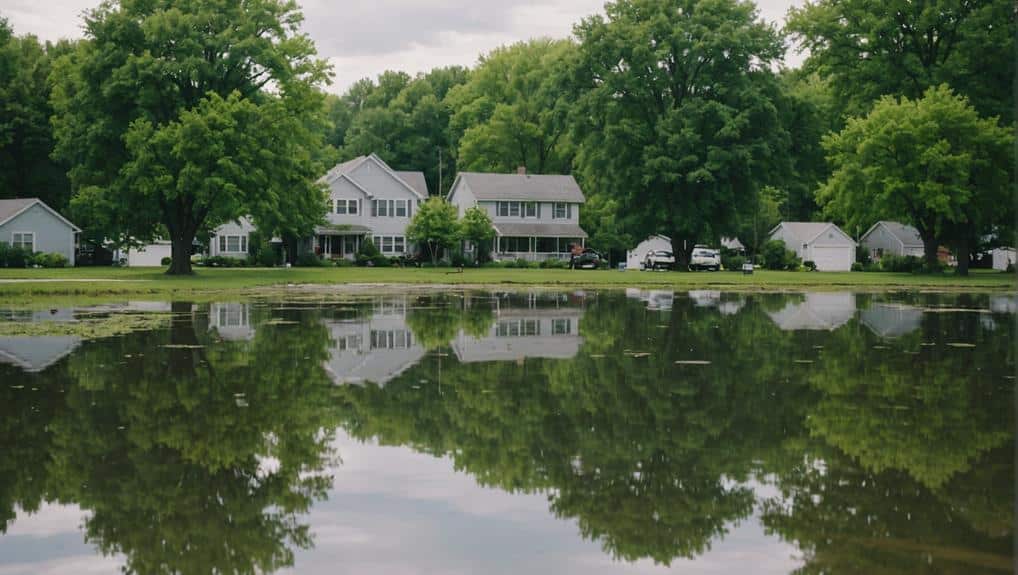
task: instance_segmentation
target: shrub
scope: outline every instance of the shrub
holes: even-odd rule
[[[740,271],[747,258],[730,251],[729,254],[725,255],[726,250],[722,252],[722,266],[725,270],[734,271]]]
[[[225,256],[213,256],[202,259],[201,264],[207,267],[221,267],[225,268],[242,267],[248,265],[245,259],[227,257]]]
[[[472,266],[473,262],[469,259],[461,252],[457,250],[451,254],[450,258],[450,262],[453,267],[463,267]]]
[[[864,266],[862,262],[857,261],[852,263],[851,267],[851,271],[856,272],[864,271]]]
[[[787,249],[783,241],[779,240],[768,240],[762,247],[760,251],[761,264],[767,269],[774,270],[794,270],[798,269],[799,263],[799,258],[792,251]]]
[[[811,260],[807,260],[803,262],[803,265],[807,271],[816,271],[817,267],[815,261]]]
[[[13,247],[0,241],[0,267],[19,268],[24,268],[31,264],[32,260],[32,254],[27,250]]]
[[[923,270],[923,259],[915,256],[901,256],[890,254],[886,254],[880,260],[879,264],[881,270],[891,272],[918,273]]]
[[[161,258],[160,263],[163,266],[168,266],[172,265],[172,258],[170,257],[165,257]]]
[[[68,263],[68,259],[63,255],[56,253],[37,253],[33,259],[35,264],[44,268],[59,268],[66,267]]]
[[[354,262],[348,259],[344,258],[341,258],[333,260],[333,264],[337,267],[352,267],[354,264]]]
[[[525,269],[531,267],[531,263],[527,260],[523,258],[517,258],[515,261],[515,267]]]
[[[1006,273],[1014,273],[1015,271],[1015,267],[1014,263],[1009,262],[1005,270]]]
[[[546,269],[568,269],[568,262],[557,258],[552,258],[541,261],[538,267]]]
[[[282,264],[282,251],[278,249],[272,244],[268,242],[264,242],[257,246],[254,255],[254,264],[264,267],[273,267]]]
[[[312,252],[305,252],[297,256],[296,265],[300,267],[322,267],[326,265],[326,262],[316,254]]]

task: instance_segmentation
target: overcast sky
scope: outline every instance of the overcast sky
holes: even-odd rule
[[[473,66],[479,55],[501,45],[540,36],[565,37],[571,34],[573,24],[585,16],[602,11],[604,0],[343,0],[299,0],[305,15],[305,28],[316,43],[319,53],[333,63],[335,75],[330,91],[340,93],[360,78],[373,77],[387,69],[403,70],[412,74],[438,66],[455,65]],[[81,36],[81,12],[97,5],[100,0],[0,0],[0,13],[10,21],[17,34],[32,33],[44,40],[55,40],[63,37],[76,38]],[[762,17],[779,24],[790,6],[801,4],[801,0],[758,0]],[[785,60],[797,65],[800,58],[791,52]]]

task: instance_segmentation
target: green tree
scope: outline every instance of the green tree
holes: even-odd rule
[[[431,197],[418,208],[406,230],[406,235],[409,240],[425,246],[433,264],[437,263],[438,257],[443,250],[452,246],[459,236],[459,227],[457,221],[457,208],[441,197]]]
[[[579,71],[582,93],[575,116],[581,145],[578,155],[579,170],[600,190],[609,190],[630,213],[634,223],[631,230],[639,237],[661,232],[671,237],[674,251],[684,263],[696,242],[735,233],[738,206],[749,204],[769,173],[787,163],[787,135],[780,124],[774,102],[777,86],[768,66],[782,55],[781,41],[773,28],[759,19],[752,3],[729,0],[702,2],[691,0],[622,0],[605,4],[606,18],[599,15],[584,19],[574,30],[580,41]]]
[[[569,141],[567,117],[573,104],[565,87],[576,46],[572,41],[543,38],[501,47],[482,57],[466,83],[451,90],[446,102],[453,111],[451,126],[458,149],[457,169],[490,172],[509,172],[525,165],[532,173],[569,173],[573,152]]]
[[[604,193],[596,193],[589,196],[580,214],[581,226],[589,235],[588,245],[593,248],[605,252],[608,256],[610,265],[619,258],[624,256],[625,251],[635,243],[632,236],[624,231],[624,220],[622,216],[623,211],[618,204],[617,200]]]
[[[54,58],[72,49],[68,42],[43,45],[33,36],[16,37],[4,18],[0,18],[0,198],[38,197],[56,210],[66,213],[70,194],[70,185],[66,175],[67,167],[51,159],[54,143],[49,119],[53,112],[49,100],[51,89],[49,76]]]
[[[810,54],[804,68],[831,80],[842,110],[849,115],[865,114],[874,101],[885,95],[898,95],[913,99],[921,97],[927,89],[945,83],[969,98],[980,114],[997,117],[1007,125],[1014,120],[1013,88],[1016,26],[1012,3],[1005,0],[926,0],[918,2],[907,0],[814,0],[790,11],[787,28]]]
[[[75,193],[71,208],[96,237],[150,239],[160,223],[168,230],[174,249],[170,274],[190,273],[190,248],[195,235],[242,215],[251,215],[260,229],[270,234],[306,233],[323,212],[322,191],[313,181],[322,173],[317,156],[322,147],[324,106],[317,87],[328,79],[328,64],[316,58],[313,43],[298,30],[302,18],[294,0],[213,1],[184,0],[126,1],[105,3],[85,15],[85,39],[74,53],[60,60],[53,70],[57,155],[71,165],[70,176]]]
[[[995,118],[982,119],[963,97],[957,96],[946,86],[929,89],[919,100],[882,98],[867,116],[850,120],[842,131],[826,138],[823,143],[834,172],[818,193],[818,199],[826,213],[854,228],[863,229],[880,219],[900,220],[916,227],[924,243],[926,261],[931,268],[936,266],[937,248],[941,242],[957,247],[960,273],[966,273],[969,249],[974,238],[992,232],[997,225],[1008,225],[1014,212],[1010,183],[1013,177],[1012,136],[1009,130],[999,126]]]
[[[486,210],[478,206],[473,206],[465,210],[463,215],[459,222],[459,229],[460,239],[474,243],[475,262],[480,262],[482,255],[482,251],[486,249],[490,241],[495,237],[495,232],[491,218]]]

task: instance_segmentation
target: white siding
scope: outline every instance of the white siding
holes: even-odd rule
[[[4,224],[0,226],[0,241],[11,245],[13,233],[34,233],[34,252],[59,253],[68,259],[68,265],[73,266],[75,262],[75,234],[74,229],[37,202],[31,207]]]

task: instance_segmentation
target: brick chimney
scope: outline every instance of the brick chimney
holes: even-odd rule
[[[517,174],[520,175],[526,175],[526,169],[525,165],[519,165],[517,169]]]

